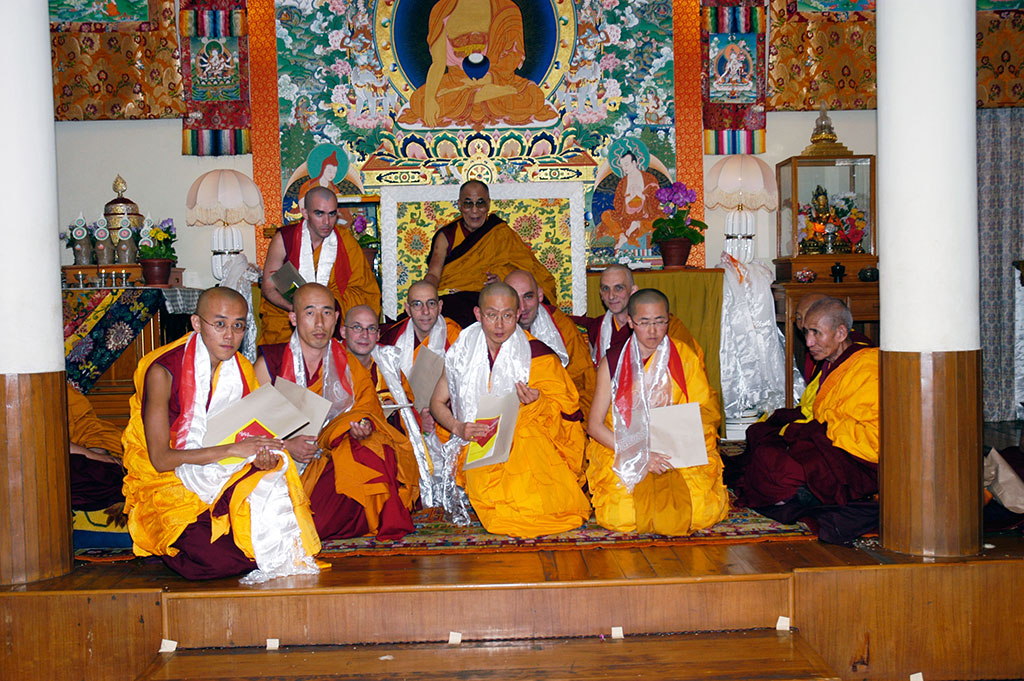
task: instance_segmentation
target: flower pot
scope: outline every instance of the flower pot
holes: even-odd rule
[[[168,258],[149,258],[139,260],[142,270],[142,274],[146,285],[153,286],[167,286],[169,281],[171,269],[175,261]]]
[[[688,238],[682,237],[657,242],[662,256],[663,262],[664,269],[677,269],[684,268],[693,244]]]
[[[378,251],[378,247],[361,247],[361,249],[368,262],[370,266],[371,270],[374,270],[374,265],[377,257]]]

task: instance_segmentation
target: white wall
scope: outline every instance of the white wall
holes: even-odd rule
[[[210,238],[213,227],[187,227],[185,201],[188,190],[195,179],[207,171],[220,168],[233,169],[252,176],[251,155],[215,157],[182,156],[181,151],[181,119],[162,120],[60,122],[56,124],[59,213],[59,224],[64,228],[82,212],[89,223],[102,216],[104,204],[116,196],[111,185],[119,173],[127,183],[126,197],[137,203],[142,214],[149,215],[155,220],[172,217],[179,232],[176,247],[179,267],[186,267],[185,284],[205,289],[215,283],[210,266]],[[243,230],[246,256],[255,263],[255,230]],[[69,249],[62,249],[62,264],[70,264],[74,261]]]
[[[766,154],[757,156],[772,168],[779,162],[799,154],[808,146],[818,112],[772,112],[767,114],[766,141]],[[876,119],[875,110],[865,111],[843,111],[829,112],[838,140],[855,154],[876,154]],[[770,261],[776,256],[777,226],[775,211],[769,214],[761,209],[756,215],[755,258],[775,270]],[[706,210],[705,219],[709,226],[706,235],[706,266],[717,267],[724,244],[724,234],[726,211],[721,209]],[[705,175],[723,156],[704,156]]]

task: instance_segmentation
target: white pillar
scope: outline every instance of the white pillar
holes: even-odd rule
[[[881,342],[882,350],[919,352],[973,350],[980,349],[977,212],[975,3],[962,0],[882,0],[877,7],[878,121],[878,200]]]
[[[0,223],[0,242],[5,256],[0,271],[0,315],[4,329],[0,336],[0,374],[64,371],[59,257],[61,245],[58,240],[55,132],[48,6],[46,2],[28,2],[9,9],[0,25],[0,69],[5,73],[2,81],[10,98],[0,109],[0,129],[6,133],[0,154],[0,202],[5,214]],[[86,171],[88,159],[81,159],[82,171]]]

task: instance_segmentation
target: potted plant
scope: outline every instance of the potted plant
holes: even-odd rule
[[[693,244],[703,243],[705,239],[703,232],[708,227],[704,222],[690,217],[691,205],[696,199],[696,192],[679,181],[668,187],[662,187],[655,193],[655,197],[661,204],[661,208],[665,216],[654,221],[652,239],[658,246],[663,259],[663,264],[666,269],[684,267]]]
[[[144,225],[140,233],[138,248],[138,261],[142,268],[142,274],[147,285],[160,286],[166,286],[169,280],[171,268],[177,261],[174,245],[176,238],[176,230],[172,219],[168,218],[160,222],[158,226]]]
[[[352,224],[352,231],[363,251],[371,267],[374,268],[374,263],[380,247],[380,241],[379,236],[371,229],[367,218],[364,214],[360,213],[354,217]]]

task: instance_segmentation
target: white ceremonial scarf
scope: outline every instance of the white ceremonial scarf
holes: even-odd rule
[[[413,407],[403,407],[398,410],[416,458],[420,480],[420,496],[424,507],[432,507],[436,505],[434,498],[434,489],[432,483],[433,464]],[[372,350],[371,354],[379,369],[392,396],[397,403],[411,403],[412,401],[405,392],[402,383],[399,363],[401,355],[398,346],[377,346]]]
[[[517,326],[510,337],[501,346],[491,369],[487,344],[482,325],[478,322],[463,330],[458,339],[447,352],[445,363],[453,413],[459,421],[470,422],[475,419],[480,398],[485,394],[501,396],[515,391],[517,382],[528,383],[530,374],[531,354],[529,342],[525,332]],[[461,446],[467,443],[454,435],[451,440],[459,440]]]
[[[606,355],[611,343],[611,338],[614,332],[614,325],[613,323],[614,315],[609,311],[605,313],[602,319],[596,344],[592,349],[592,355],[595,365],[599,364],[600,360]]]
[[[414,323],[410,317],[403,332],[399,337],[394,345],[400,354],[398,367],[408,376],[412,369],[414,362],[415,349],[418,344],[416,336]],[[443,316],[439,314],[431,328],[427,343],[427,348],[444,359],[446,352],[445,348],[447,341],[447,325]]]
[[[332,406],[328,413],[327,422],[331,421],[339,414],[349,411],[354,403],[354,391],[351,371],[346,361],[344,374],[340,373],[338,366],[345,355],[346,350],[338,341],[331,339],[323,354],[321,367],[322,383],[322,397],[332,402]],[[306,370],[301,343],[296,329],[289,340],[289,350],[292,360],[291,367],[294,378],[290,376],[284,376],[303,388],[308,388]]]
[[[560,332],[551,315],[543,305],[539,304],[536,316],[530,330],[531,334],[550,348],[559,358],[563,367],[567,367],[569,362],[569,355]]]
[[[621,351],[612,381],[612,404],[615,447],[615,461],[613,469],[629,493],[645,477],[650,451],[650,409],[671,405],[673,389],[668,364],[672,348],[670,339],[666,335],[656,349],[646,371],[639,350],[639,346],[634,333],[629,339]]]
[[[320,251],[319,263],[314,264],[313,257],[313,249],[305,218],[300,225],[301,235],[298,272],[307,283],[314,282],[327,286],[330,278],[337,255],[338,245],[338,237],[335,229],[323,240]]]
[[[319,569],[303,547],[298,523],[284,474],[292,460],[283,452],[279,452],[282,462],[280,470],[264,474],[249,496],[251,523],[250,534],[257,568],[243,579],[242,583],[258,583],[274,577],[295,574],[316,574]],[[192,354],[192,367],[183,367],[183,375],[192,375],[190,390],[194,390],[191,403],[185,407],[190,414],[187,431],[179,434],[179,438],[184,440],[182,449],[197,449],[202,447],[208,418],[243,397],[243,379],[237,356],[218,365],[216,386],[210,396],[212,381],[209,353],[199,334],[195,332],[186,344],[185,362]],[[195,494],[207,505],[212,505],[220,495],[224,487],[235,473],[254,459],[255,455],[239,463],[180,464],[174,471],[184,487]]]

